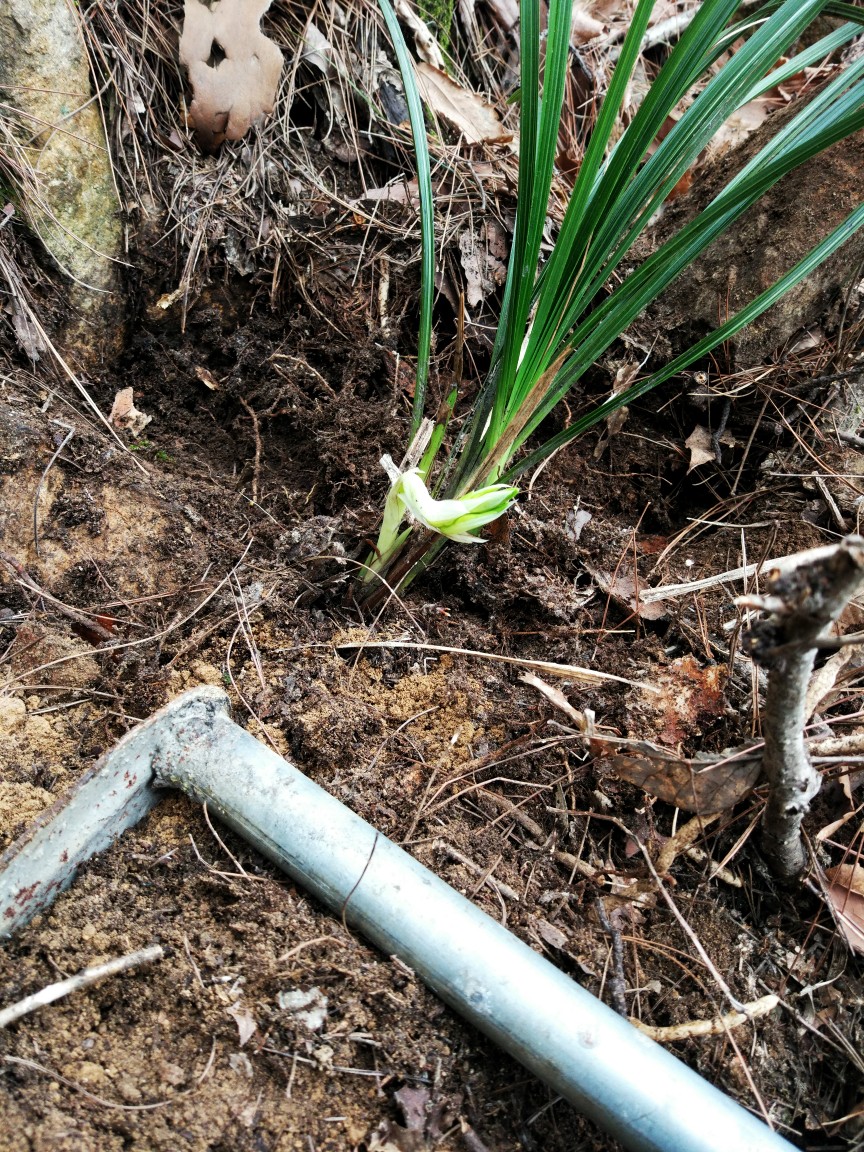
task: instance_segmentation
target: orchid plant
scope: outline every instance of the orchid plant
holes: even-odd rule
[[[439,460],[457,397],[452,392],[434,420],[424,419],[434,287],[433,194],[423,112],[410,56],[390,0],[379,0],[405,84],[417,164],[422,240],[419,348],[410,445],[401,469],[384,459],[391,483],[377,544],[364,569],[359,599],[370,601],[414,579],[449,540],[477,542],[479,529],[507,511],[518,493],[514,481],[580,434],[708,354],[775,303],[864,225],[864,204],[771,287],[681,355],[578,418],[546,441],[532,442],[543,421],[634,320],[696,258],[784,175],[864,126],[864,57],[850,58],[728,183],[705,209],[634,270],[624,275],[623,262],[639,235],[724,122],[742,106],[807,67],[829,58],[860,33],[864,10],[836,0],[772,0],[735,22],[741,0],[703,0],[631,119],[621,131],[618,121],[656,0],[637,0],[616,66],[598,114],[552,253],[540,264],[568,66],[572,0],[549,0],[547,28],[541,29],[539,0],[521,0],[521,63],[518,203],[510,259],[490,368],[448,453]],[[796,52],[796,47],[817,18],[828,14],[846,22]],[[689,98],[670,131],[658,137]]]

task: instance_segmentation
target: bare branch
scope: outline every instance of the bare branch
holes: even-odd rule
[[[763,825],[763,847],[773,870],[781,877],[795,877],[807,862],[801,839],[801,823],[822,783],[807,751],[803,732],[807,719],[807,690],[815,659],[826,632],[864,582],[864,538],[851,535],[832,548],[815,550],[788,559],[783,570],[770,576],[768,594],[760,605],[772,615],[754,626],[745,641],[751,656],[769,670],[763,721],[765,748],[762,764],[770,789]]]
[[[145,963],[160,959],[165,955],[161,946],[154,945],[98,965],[87,968],[69,978],[49,985],[38,992],[0,1010],[0,1028],[4,1028],[29,1013],[74,992],[104,979]]]

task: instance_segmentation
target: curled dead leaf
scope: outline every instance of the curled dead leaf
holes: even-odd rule
[[[571,19],[571,39],[573,44],[578,45],[584,44],[604,33],[606,29],[604,23],[593,15],[590,10],[591,5],[578,1],[574,6]]]
[[[349,202],[352,207],[360,206],[364,201],[387,201],[395,203],[409,204],[413,207],[419,207],[419,189],[416,179],[409,182],[402,179],[382,187],[366,189],[361,196]],[[364,223],[363,217],[359,219],[358,224]]]
[[[433,111],[458,131],[467,144],[492,143],[504,144],[512,139],[512,133],[504,128],[495,109],[477,94],[457,84],[443,71],[421,60],[416,67],[418,83],[423,97]]]
[[[494,292],[505,282],[507,271],[505,263],[495,255],[491,245],[484,242],[485,236],[476,237],[471,230],[467,230],[459,237],[460,259],[466,278],[466,300],[469,307],[474,308],[481,304],[486,297]]]
[[[143,413],[134,406],[134,391],[132,387],[128,387],[116,393],[109,419],[110,423],[116,427],[127,431],[134,437],[138,437],[146,426],[152,421],[152,417]]]
[[[615,573],[596,569],[586,564],[589,572],[603,592],[621,605],[627,608],[644,620],[660,620],[665,618],[667,609],[660,603],[644,603],[641,597],[641,589],[637,599],[637,586],[631,571],[625,570],[622,564]]]
[[[718,757],[681,758],[671,751],[643,741],[625,743],[626,753],[621,751],[621,746],[599,738],[590,741],[590,749],[595,758],[606,764],[615,774],[669,804],[698,815],[708,815],[731,808],[748,794],[758,781],[762,768],[760,755],[741,751]]]
[[[529,671],[521,674],[519,680],[537,689],[573,722],[579,732],[590,733],[593,722],[593,715],[590,711],[586,714],[575,709],[569,702],[562,691]]]
[[[864,953],[864,867],[859,863],[842,865],[826,870],[825,875],[829,882],[826,889],[827,894],[832,903],[837,922],[851,949],[859,953]]]
[[[227,1014],[231,1015],[237,1024],[239,1035],[239,1043],[241,1048],[246,1044],[257,1029],[257,1023],[249,1009],[244,1006],[240,1003],[236,1003],[226,1010]]]
[[[716,451],[710,430],[702,425],[697,425],[685,441],[685,446],[689,452],[690,458],[688,469],[688,474],[698,467],[704,464],[717,462],[717,456]]]

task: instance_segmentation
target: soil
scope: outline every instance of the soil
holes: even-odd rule
[[[181,304],[163,303],[175,281],[152,220],[141,219],[127,351],[86,382],[101,413],[125,386],[152,421],[137,437],[111,435],[66,381],[9,349],[0,398],[0,584],[4,695],[0,699],[0,849],[6,847],[133,725],[191,686],[217,683],[229,691],[237,720],[594,994],[614,1004],[619,944],[627,1013],[655,1027],[709,1019],[729,1009],[715,978],[659,891],[638,845],[655,859],[687,817],[591,758],[567,711],[488,653],[598,668],[634,683],[555,681],[571,709],[592,710],[602,731],[688,755],[737,747],[757,733],[759,676],[739,648],[739,580],[635,610],[635,588],[695,580],[831,540],[836,513],[801,461],[801,439],[823,451],[817,428],[826,397],[811,382],[831,369],[826,346],[790,356],[730,390],[706,396],[696,376],[678,381],[632,408],[623,427],[591,433],[551,461],[510,517],[509,529],[480,547],[451,547],[425,576],[372,620],[351,600],[352,576],[374,532],[387,481],[378,459],[404,446],[410,402],[394,351],[416,338],[408,302],[385,337],[370,315],[378,268],[364,228],[343,231],[333,253],[307,239],[308,276],[282,279],[277,296],[225,264]],[[80,870],[71,888],[0,950],[0,996],[6,1005],[85,967],[157,942],[165,957],[38,1010],[0,1033],[3,1152],[424,1150],[615,1150],[613,1141],[441,1004],[399,960],[379,954],[190,800],[169,794],[148,817]],[[672,1042],[674,1053],[804,1149],[861,1147],[862,974],[813,884],[777,885],[758,851],[759,789],[698,837],[703,856],[678,854],[663,883],[735,997],[746,1003],[774,991],[782,1006],[734,1030]],[[840,782],[828,778],[807,827],[819,861],[838,864],[858,825],[850,818],[822,844],[812,837],[856,809]],[[854,517],[861,492],[852,462],[832,456],[839,513]],[[820,712],[822,721],[853,723],[862,699],[851,675]],[[724,420],[717,459],[689,471],[688,436]],[[293,991],[314,993],[327,1012],[313,1028],[278,999]],[[385,638],[471,650],[461,654],[355,645]],[[601,371],[573,403],[584,408],[609,392]],[[397,291],[413,301],[416,267],[409,266]],[[442,352],[432,393],[445,391],[447,361]],[[847,350],[862,336],[848,315]],[[468,351],[481,364],[486,350],[480,337]]]

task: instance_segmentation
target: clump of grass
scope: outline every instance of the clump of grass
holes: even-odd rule
[[[660,206],[726,120],[747,102],[839,49],[861,30],[862,9],[829,0],[774,0],[733,24],[740,0],[704,0],[625,129],[618,131],[618,118],[656,0],[639,0],[584,156],[553,251],[541,268],[540,251],[551,187],[568,64],[572,0],[550,0],[541,83],[541,33],[539,0],[521,0],[520,154],[517,215],[506,284],[489,372],[448,456],[438,459],[457,396],[453,392],[432,422],[423,418],[430,349],[434,262],[431,180],[423,114],[409,55],[389,0],[379,0],[405,82],[417,163],[423,238],[419,351],[410,445],[401,471],[385,458],[392,484],[376,549],[365,568],[361,598],[375,599],[383,589],[407,585],[449,540],[472,538],[481,523],[464,521],[482,505],[485,523],[504,512],[516,497],[515,481],[575,437],[703,357],[773,305],[864,225],[864,204],[764,293],[687,351],[575,421],[553,437],[524,451],[543,421],[601,355],[672,281],[783,176],[864,125],[864,59],[853,60],[791,118],[700,214],[625,277],[621,263]],[[786,59],[817,18],[827,13],[849,21]],[[702,88],[660,143],[658,133],[685,97],[701,84]]]

